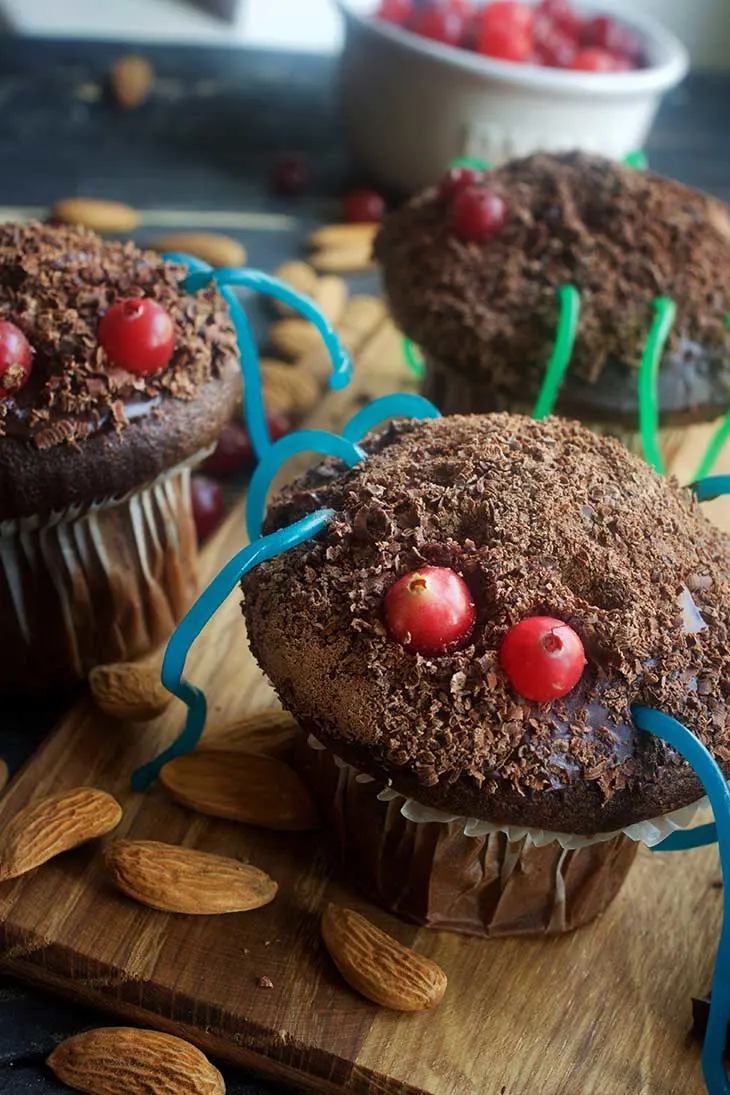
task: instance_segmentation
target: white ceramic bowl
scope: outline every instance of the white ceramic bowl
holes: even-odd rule
[[[619,158],[642,147],[664,93],[679,83],[688,70],[689,58],[679,39],[653,20],[617,11],[612,3],[609,10],[638,33],[645,47],[650,67],[625,73],[593,74],[499,61],[425,39],[372,17],[378,0],[335,0],[345,20],[345,42],[341,74],[341,92],[350,147],[360,166],[380,184],[404,192],[414,192],[434,182],[449,163],[457,157],[472,156],[495,164],[539,150],[562,151],[581,149]],[[595,13],[597,9],[579,5],[583,14]]]

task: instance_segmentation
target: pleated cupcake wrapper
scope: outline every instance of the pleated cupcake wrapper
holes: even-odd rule
[[[4,653],[0,687],[25,687],[23,676],[35,673],[40,684],[47,673],[52,683],[85,676],[92,664],[135,658],[166,639],[197,593],[195,533],[189,499],[190,468],[207,454],[202,451],[136,491],[47,514],[0,521],[0,630]]]
[[[399,793],[389,786],[384,786],[376,796],[382,803],[400,802],[400,812],[404,818],[417,824],[437,823],[442,824],[459,824],[465,836],[478,838],[493,833],[503,833],[510,842],[525,842],[527,846],[543,847],[555,843],[565,850],[575,850],[610,841],[624,835],[636,843],[642,843],[652,849],[677,830],[685,829],[703,820],[709,809],[709,802],[706,796],[694,803],[665,815],[631,825],[619,830],[589,835],[565,833],[506,824],[494,823],[480,819],[450,814],[424,805]],[[359,772],[336,755],[331,754],[336,767],[353,771],[355,781],[362,784],[376,782],[370,775]],[[307,740],[311,749],[330,751],[310,733]]]

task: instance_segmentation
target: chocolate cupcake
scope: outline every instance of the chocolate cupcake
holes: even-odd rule
[[[445,414],[507,410],[539,416],[554,412],[576,418],[595,430],[619,436],[632,450],[641,451],[640,419],[644,416],[644,448],[656,466],[676,433],[726,414],[730,401],[730,221],[727,208],[716,200],[670,180],[592,155],[535,155],[484,173],[462,168],[449,172],[439,187],[424,192],[386,219],[375,243],[393,316],[406,335],[421,348],[425,361],[423,391]],[[661,430],[653,449],[649,434]]]
[[[704,791],[690,768],[672,749],[634,727],[631,707],[642,703],[686,722],[730,775],[730,539],[708,522],[689,491],[664,478],[614,440],[567,421],[494,414],[397,423],[362,442],[368,458],[349,470],[330,459],[283,492],[270,507],[265,530],[285,529],[314,511],[326,515],[313,540],[289,543],[286,552],[256,566],[243,578],[244,611],[251,648],[284,703],[310,737],[299,761],[333,827],[355,880],[372,899],[411,921],[481,935],[565,931],[597,916],[618,892],[641,840],[651,844],[689,822]]]
[[[94,664],[136,657],[166,638],[196,594],[196,541],[189,495],[190,468],[215,442],[240,397],[240,371],[234,331],[223,298],[211,287],[190,296],[180,287],[187,270],[129,244],[105,242],[85,229],[34,224],[0,226],[0,650],[0,691],[62,685],[84,676]]]

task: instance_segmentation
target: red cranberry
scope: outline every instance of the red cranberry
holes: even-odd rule
[[[535,58],[539,64],[550,67],[559,68],[570,68],[578,52],[578,48],[575,39],[563,33],[553,24],[542,25],[536,22],[535,47]]]
[[[449,201],[460,191],[478,184],[483,177],[483,172],[473,168],[464,166],[451,168],[442,176],[439,187],[439,196],[442,200]]]
[[[459,238],[466,242],[484,243],[498,235],[504,225],[506,218],[506,206],[502,198],[492,190],[478,187],[472,187],[460,191],[455,197],[452,209],[452,221],[454,229]]]
[[[576,686],[582,675],[586,662],[584,648],[580,638],[570,626],[555,618],[537,616],[524,619],[510,629],[504,639],[500,652],[500,662],[515,691],[527,699],[542,703],[564,696]]]
[[[537,21],[543,21],[549,23],[562,34],[574,39],[578,38],[581,28],[581,20],[569,0],[541,0],[536,9]]]
[[[224,477],[231,475],[240,469],[252,466],[256,461],[247,427],[242,421],[234,420],[223,431],[215,449],[202,465],[204,471],[213,475]],[[267,415],[267,423],[271,439],[275,441],[289,432],[290,427],[288,421],[280,415]]]
[[[598,73],[614,73],[627,70],[628,64],[626,60],[603,49],[595,48],[582,48],[576,54],[570,67],[575,71],[580,71]]]
[[[118,301],[108,309],[99,322],[98,331],[99,341],[113,365],[141,375],[158,372],[169,363],[175,344],[175,331],[172,319],[164,308],[155,301],[148,298],[131,298]]]
[[[308,161],[303,155],[296,153],[281,153],[274,159],[271,170],[271,181],[272,187],[276,193],[287,196],[298,196],[308,191],[312,182],[312,172]]]
[[[598,16],[584,22],[580,36],[580,42],[582,46],[601,49],[614,54],[622,55],[631,61],[634,66],[645,64],[644,50],[640,38],[633,30],[621,23],[607,16]]]
[[[449,568],[427,566],[420,570],[405,575],[392,586],[385,597],[384,608],[386,626],[391,637],[414,653],[435,655],[444,653],[461,645],[470,636],[475,620],[475,610],[468,587],[462,578]]]
[[[419,10],[408,26],[423,37],[456,47],[462,39],[465,27],[465,16],[455,7],[431,2]]]
[[[380,6],[376,14],[379,19],[398,25],[402,26],[406,24],[412,15],[414,10],[414,0],[381,0]]]
[[[23,332],[11,322],[6,320],[0,320],[0,399],[13,395],[26,384],[32,370],[32,363],[33,351]]]
[[[195,473],[191,478],[191,493],[192,511],[198,539],[201,542],[208,538],[211,534],[221,523],[225,514],[225,509],[222,489],[218,482],[204,475]]]
[[[377,223],[381,221],[386,210],[385,201],[377,191],[366,189],[360,189],[352,192],[345,198],[343,206],[343,218],[346,222],[355,223]]]
[[[517,0],[497,0],[482,10],[477,48],[480,53],[494,58],[519,62],[525,62],[532,56],[533,46],[534,11],[530,6]]]

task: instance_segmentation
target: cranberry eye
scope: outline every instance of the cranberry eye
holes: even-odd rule
[[[114,365],[140,375],[158,372],[169,363],[175,344],[175,332],[172,320],[166,310],[154,300],[143,298],[132,298],[118,301],[101,317],[98,329],[99,342]]]
[[[465,242],[484,243],[499,235],[505,225],[507,212],[504,200],[493,191],[482,187],[472,186],[458,190],[454,198],[452,209],[452,223],[456,235]]]
[[[439,655],[458,647],[469,637],[475,623],[475,609],[469,589],[463,579],[450,568],[436,567],[425,567],[401,577],[390,589],[385,597],[384,608],[386,627],[391,637],[413,652],[425,655]]]
[[[4,398],[12,395],[26,384],[31,372],[33,351],[23,332],[10,321],[0,320],[0,398]]]
[[[565,696],[576,686],[582,675],[586,662],[584,649],[581,639],[569,625],[555,618],[537,616],[524,619],[510,629],[503,641],[500,653],[500,662],[515,691],[528,700],[543,703]]]

